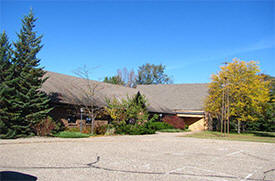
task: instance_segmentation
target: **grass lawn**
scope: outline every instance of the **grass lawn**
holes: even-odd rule
[[[211,139],[217,139],[226,140],[241,141],[245,141],[260,142],[275,143],[275,132],[254,132],[238,134],[236,133],[230,133],[229,137],[228,135],[225,136],[219,132],[209,131],[202,131],[204,132],[199,132],[192,134],[183,136],[186,137],[200,138]]]
[[[173,129],[162,129],[157,131],[160,132],[171,132],[169,133],[178,132],[185,132],[185,130],[172,128]]]
[[[91,136],[90,134],[86,134],[78,132],[65,131],[61,131],[63,132],[60,132],[54,135],[55,137],[66,138],[86,138]]]

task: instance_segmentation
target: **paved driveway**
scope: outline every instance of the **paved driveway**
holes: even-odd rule
[[[216,140],[190,138],[180,137],[182,133],[160,133],[162,134],[139,136],[117,136],[74,139],[44,138],[34,138],[11,140],[0,140],[0,171],[14,171],[34,176],[41,180],[120,180],[124,181],[133,180],[164,180],[162,181],[172,180],[275,180],[275,144]]]

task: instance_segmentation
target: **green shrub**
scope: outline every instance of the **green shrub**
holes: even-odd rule
[[[133,124],[122,124],[118,126],[115,127],[115,133],[118,134],[123,134],[136,135],[153,134],[155,133],[155,130],[148,127],[148,124],[144,123],[146,124],[140,125],[136,124],[132,125]]]
[[[185,124],[185,130],[188,130],[189,128],[189,126]]]
[[[157,114],[153,115],[150,119],[150,116],[148,112],[146,107],[146,103],[147,101],[145,97],[138,92],[135,96],[131,97],[127,97],[127,99],[122,99],[124,100],[120,101],[116,99],[111,100],[107,100],[108,107],[107,105],[106,110],[106,111],[108,115],[112,118],[112,125],[114,126],[116,135],[117,134],[141,135],[144,134],[154,134],[155,130],[154,126],[150,126],[152,121],[158,119],[158,115]]]
[[[118,134],[123,134],[136,135],[153,134],[157,131],[162,130],[166,130],[170,129],[171,130],[173,129],[174,133],[176,130],[178,133],[178,130],[174,129],[174,127],[170,125],[169,124],[164,122],[160,122],[148,121],[148,122],[138,125],[140,124],[124,124],[116,125],[115,128],[115,133]]]
[[[152,122],[148,122],[148,126],[149,128],[154,130],[156,131],[164,129],[171,129],[175,128],[171,125],[165,122],[156,122],[150,121]]]

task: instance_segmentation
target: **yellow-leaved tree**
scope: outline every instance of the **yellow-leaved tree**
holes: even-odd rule
[[[240,126],[242,121],[255,121],[259,118],[256,116],[263,111],[263,107],[265,106],[269,99],[269,88],[270,82],[264,80],[263,76],[259,74],[260,72],[259,67],[255,61],[246,62],[238,59],[233,59],[233,63],[228,63],[224,66],[222,66],[220,71],[216,74],[212,75],[212,81],[209,86],[209,94],[205,102],[205,111],[209,113],[212,118],[216,118],[219,122],[222,131],[226,132],[226,127],[229,134],[229,122],[230,118],[234,118],[238,123],[238,133],[240,133]]]

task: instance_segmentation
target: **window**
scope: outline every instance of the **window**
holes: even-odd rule
[[[86,118],[86,123],[90,124],[91,122],[91,118],[87,117]]]
[[[73,116],[69,116],[67,120],[68,120],[68,123],[76,123],[76,118]]]

